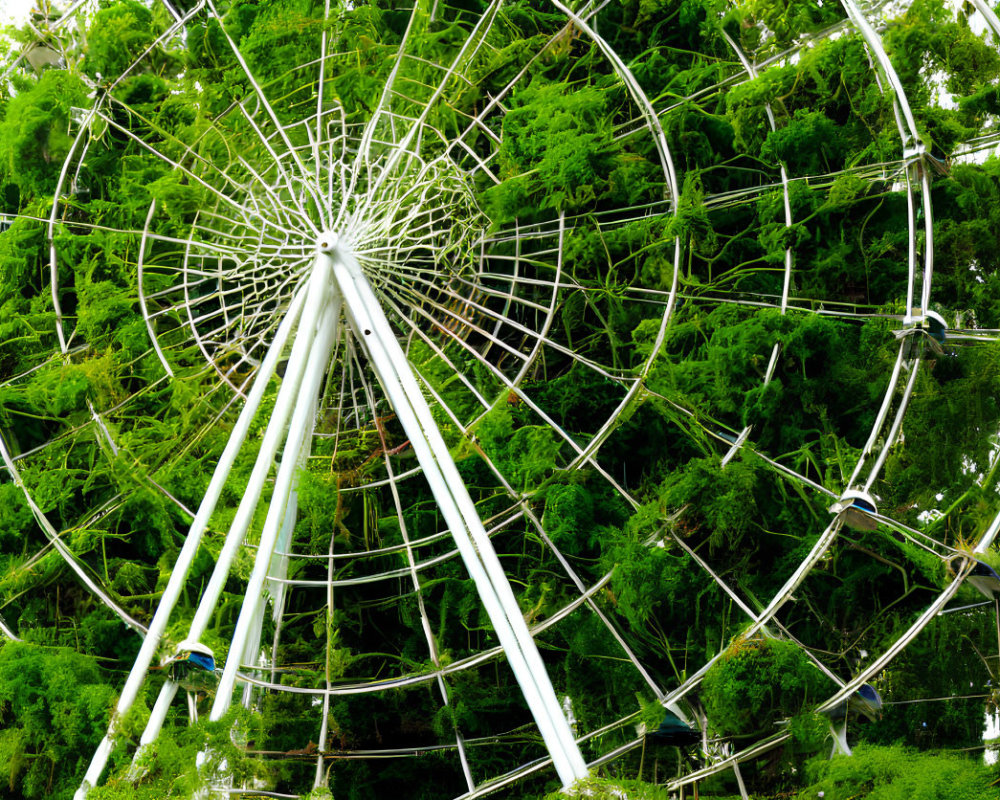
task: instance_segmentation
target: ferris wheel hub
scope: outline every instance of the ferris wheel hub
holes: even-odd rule
[[[340,239],[339,234],[332,232],[322,232],[317,240],[317,248],[319,252],[330,255],[336,252]]]

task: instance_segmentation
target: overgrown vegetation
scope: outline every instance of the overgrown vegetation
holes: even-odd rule
[[[754,797],[990,798],[997,772],[945,751],[978,748],[1000,670],[992,605],[941,616],[871,680],[887,703],[878,721],[848,727],[855,758],[829,760],[829,721],[812,711],[836,690],[803,648],[846,681],[893,645],[951,580],[943,557],[968,552],[1000,511],[996,453],[1000,411],[1000,159],[966,157],[963,147],[997,128],[1000,55],[961,11],[936,0],[918,0],[884,27],[883,40],[913,107],[927,155],[907,167],[890,94],[881,90],[861,36],[830,34],[847,16],[837,3],[693,0],[626,0],[605,5],[591,22],[646,94],[640,102],[587,34],[552,6],[523,0],[502,3],[480,46],[445,80],[488,2],[333,2],[330,19],[315,0],[228,0],[194,12],[183,35],[158,39],[174,21],[165,4],[102,0],[81,31],[37,23],[65,52],[62,66],[13,68],[0,86],[0,435],[15,471],[0,470],[0,622],[21,640],[0,643],[0,794],[15,800],[73,795],[141,641],[118,617],[149,623],[240,406],[239,398],[273,332],[230,322],[234,309],[258,304],[276,326],[294,280],[201,284],[192,241],[222,242],[211,268],[221,273],[245,246],[256,257],[317,210],[302,192],[258,188],[294,168],[275,122],[311,171],[355,147],[394,73],[393,120],[375,131],[381,144],[427,108],[421,156],[443,156],[469,186],[483,241],[448,241],[449,264],[430,264],[421,248],[394,250],[396,275],[375,276],[467,487],[537,639],[557,693],[570,709],[588,761],[624,748],[578,796],[659,800],[675,775],[785,729],[791,741],[741,767]],[[546,753],[504,659],[480,657],[498,642],[391,407],[363,393],[374,382],[360,355],[338,361],[317,416],[313,456],[300,472],[287,575],[303,585],[268,595],[282,598],[280,636],[269,613],[262,626],[263,678],[300,692],[251,692],[248,712],[205,724],[207,695],[192,698],[204,721],[189,727],[183,701],[174,704],[156,750],[134,774],[130,757],[164,673],[154,668],[96,800],[186,797],[196,790],[195,757],[204,751],[257,789],[321,798],[454,797],[484,782]],[[190,574],[161,655],[183,639],[244,491],[283,375],[279,369],[230,477]],[[880,512],[900,524],[841,530],[759,635],[743,635],[814,549],[858,463],[887,449],[870,485]],[[918,167],[929,175],[932,237],[923,236],[923,197],[913,206],[915,263],[934,245],[931,305],[954,329],[938,354],[922,332],[904,340],[910,235],[905,179],[917,185]],[[710,752],[644,748],[636,724],[655,730],[659,692],[674,690],[722,654],[681,705],[705,723]],[[248,547],[238,557],[204,641],[223,663],[254,554]],[[510,797],[551,797],[553,776],[543,770],[503,790]],[[890,425],[913,375],[901,428],[868,441],[887,393]],[[343,134],[313,163],[317,108]],[[731,770],[702,784],[702,796],[739,796]],[[5,69],[36,35],[20,31],[0,57]],[[253,191],[274,205],[232,210]],[[728,38],[760,69],[751,79]],[[401,479],[397,497],[384,479],[387,463]],[[952,605],[984,599],[967,585]],[[273,268],[282,279],[301,267],[293,260]],[[248,540],[255,545],[264,517],[258,510]],[[272,213],[280,235],[256,226]],[[652,133],[646,99],[663,133]]]
[[[919,797],[932,800],[949,798],[975,800],[989,796],[996,786],[996,772],[961,756],[945,754],[924,754],[902,747],[883,747],[859,746],[851,757],[819,758],[810,762],[807,769],[808,786],[795,797],[800,800],[817,797],[836,798],[860,797],[875,800],[890,800]]]

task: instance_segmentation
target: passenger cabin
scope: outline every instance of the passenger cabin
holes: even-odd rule
[[[862,490],[851,489],[844,492],[839,501],[831,506],[829,510],[833,513],[842,515],[844,523],[852,529],[862,531],[871,531],[877,529],[878,522],[872,515],[878,513],[876,504],[872,495]]]
[[[921,326],[932,339],[942,346],[945,343],[948,326],[944,319],[940,315],[933,311],[927,311],[924,316]]]
[[[59,19],[60,14],[54,11],[48,13],[41,11],[36,8],[32,13],[27,27],[38,37],[24,46],[22,54],[24,58],[38,75],[47,67],[63,68],[64,64],[62,56],[57,47],[52,45],[54,40],[49,32],[50,25]]]
[[[179,645],[174,655],[167,660],[164,665],[169,671],[170,678],[182,688],[192,692],[204,691],[214,686],[215,682],[215,662],[213,650],[198,642],[186,640]]]
[[[996,598],[1000,593],[1000,575],[990,566],[982,561],[976,560],[975,565],[967,578],[968,582],[991,600]]]

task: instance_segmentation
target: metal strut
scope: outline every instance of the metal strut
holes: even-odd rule
[[[342,297],[348,322],[367,355],[374,371],[410,441],[432,492],[482,600],[564,787],[588,776],[587,767],[559,702],[544,665],[491,542],[409,364],[368,281],[350,250],[331,237],[321,244],[319,259],[327,259]]]
[[[169,622],[169,618],[181,595],[204,533],[257,411],[286,344],[302,315],[306,292],[300,292],[294,298],[277,332],[231,434],[182,547],[135,661],[120,695],[107,733],[96,749],[81,785],[74,796],[74,800],[84,800],[89,789],[98,783],[112,751],[119,722],[129,710],[137,698]],[[166,681],[154,709],[147,730],[152,736],[143,735],[143,744],[155,738],[178,687],[171,681]],[[275,440],[268,461],[272,459],[280,442]],[[259,481],[262,488],[267,473]],[[261,446],[261,451],[267,450],[265,441]],[[272,421],[279,407],[276,403]],[[248,487],[248,495],[255,493]]]

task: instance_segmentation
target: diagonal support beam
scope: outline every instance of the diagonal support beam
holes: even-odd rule
[[[84,800],[89,789],[98,783],[112,751],[119,721],[129,710],[137,698],[167,626],[172,612],[181,595],[204,533],[218,501],[284,348],[301,316],[306,293],[300,293],[293,302],[279,328],[272,347],[260,368],[244,407],[235,425],[191,526],[143,642],[118,701],[107,733],[96,749],[82,783],[73,800]],[[173,694],[166,698],[156,705],[165,713]]]
[[[270,422],[247,490],[209,585],[195,615],[189,638],[199,639],[214,608],[236,549],[241,543],[286,423],[288,428],[283,457],[242,610],[211,713],[212,720],[222,716],[232,700],[238,670],[258,615],[268,566],[279,535],[305,438],[316,409],[316,396],[327,369],[342,303],[347,317],[408,436],[485,607],[564,786],[587,776],[587,767],[498,558],[408,362],[371,287],[352,253],[331,235],[320,237],[319,249],[307,290],[300,293],[272,348],[220,464],[185,547],[185,556],[192,557],[265,387],[296,320],[299,328],[274,416]],[[135,698],[176,598],[172,597],[157,610],[158,622],[134,668],[125,709]],[[140,745],[140,752],[154,740],[178,688],[169,680],[163,686]],[[113,743],[114,725],[95,755],[76,800],[81,800],[100,777]],[[182,585],[188,568],[182,556],[170,581],[175,591]]]
[[[304,439],[311,427],[318,390],[326,371],[340,313],[339,300],[331,289],[330,275],[324,264],[317,264],[296,296],[295,308],[301,310],[284,377],[249,479],[210,579],[185,638],[198,641],[211,622],[234,561],[250,527],[280,445],[284,442],[283,458],[285,477],[280,484],[276,481],[265,526],[267,537],[274,535],[276,509],[287,509],[291,496],[295,466],[300,459]],[[163,684],[142,736],[133,761],[133,775],[137,775],[142,754],[157,738],[178,688],[176,683],[168,679]],[[252,620],[258,618],[262,589],[247,586],[245,605],[253,607],[234,635],[234,640],[244,639],[244,645],[231,645],[227,667],[234,674],[248,638],[252,638]],[[274,341],[264,364],[277,364],[290,335]],[[266,552],[268,560],[273,546],[265,551],[263,534],[257,557]],[[233,679],[231,675],[225,708],[231,700]],[[236,657],[232,657],[234,646],[241,650]]]
[[[321,241],[319,258],[327,260],[342,298],[348,322],[369,357],[372,366],[413,447],[433,493],[480,596],[564,786],[588,776],[587,767],[559,703],[542,660],[486,531],[450,454],[412,370],[366,277],[351,251],[332,235]]]
[[[308,355],[308,359],[289,427],[268,510],[258,545],[254,566],[245,588],[245,595],[210,715],[212,722],[220,719],[230,707],[239,668],[245,659],[252,639],[258,610],[264,602],[264,588],[269,567],[285,522],[286,511],[296,484],[296,475],[303,465],[302,460],[308,446],[306,435],[311,429],[317,406],[317,400],[329,363],[340,314],[340,303],[336,293],[327,286],[329,274],[322,261],[317,260],[311,291],[319,293],[322,312]]]

